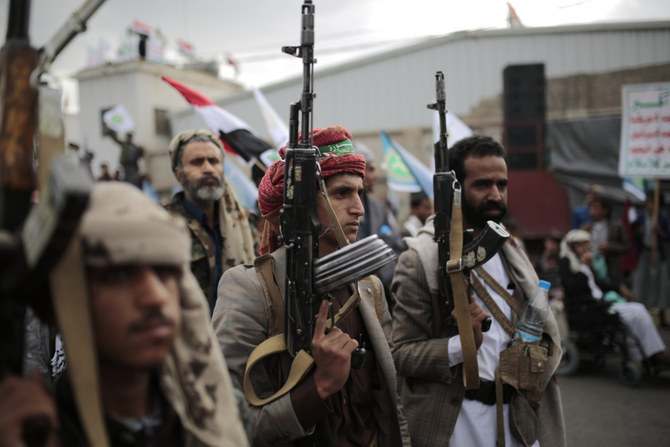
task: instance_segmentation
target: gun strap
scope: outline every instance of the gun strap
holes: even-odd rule
[[[477,389],[480,385],[478,371],[477,355],[468,300],[462,266],[463,232],[461,204],[461,188],[454,188],[454,192],[452,206],[450,236],[450,259],[447,263],[447,272],[449,273],[453,296],[455,312],[463,356],[463,376],[466,389]]]
[[[341,248],[347,246],[349,243],[344,234],[343,230],[339,221],[334,211],[331,203],[328,196],[325,181],[321,176],[318,181],[321,193],[324,199],[326,204],[326,208],[329,215],[331,225],[333,226],[333,230],[339,246]]]
[[[523,309],[520,303],[501,285],[487,272],[481,267],[477,267],[475,271],[493,290],[501,296],[518,316],[522,315]]]
[[[255,348],[247,360],[247,365],[244,371],[244,393],[251,405],[259,407],[276,400],[293,389],[309,372],[314,364],[314,358],[302,349],[293,359],[287,379],[283,386],[272,395],[264,399],[259,398],[251,382],[251,371],[256,364],[266,357],[286,351],[286,340],[282,326],[281,331],[266,340]],[[284,303],[272,273],[272,263],[270,258],[263,262],[258,263],[256,269],[268,301],[269,312],[273,308]],[[326,327],[331,327],[336,324],[357,306],[360,299],[358,292],[358,285],[354,285],[355,292],[332,318],[326,322]],[[272,319],[276,315],[270,314],[270,328],[275,327],[280,324],[284,324],[283,317],[280,322]]]
[[[90,313],[90,302],[85,281],[85,273],[82,255],[81,241],[78,233],[75,233],[58,263],[49,275],[54,309],[68,360],[68,372],[79,414],[90,446],[95,447],[109,447],[105,423],[104,422],[100,392],[97,357],[94,345],[95,340]]]
[[[498,321],[506,332],[511,336],[513,336],[515,330],[510,320],[505,316],[503,312],[495,302],[481,282],[479,280],[476,275],[471,275],[470,280],[473,287],[477,294],[492,313],[493,317]],[[501,295],[509,304],[510,303],[505,296]],[[500,294],[498,290],[495,291]],[[478,274],[480,272],[476,270]],[[508,297],[512,298],[511,295]]]

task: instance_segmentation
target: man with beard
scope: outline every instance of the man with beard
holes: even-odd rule
[[[438,252],[431,216],[416,238],[407,240],[408,250],[400,256],[392,287],[396,304],[393,323],[394,360],[400,377],[399,388],[408,419],[413,446],[449,445],[453,446],[540,445],[544,447],[565,445],[565,434],[560,396],[554,374],[561,357],[560,340],[555,319],[551,313],[547,314],[541,344],[533,345],[532,350],[539,349],[546,357],[532,364],[536,367],[537,393],[541,399],[518,392],[507,383],[495,382],[496,374],[506,366],[500,361],[502,351],[508,351],[516,322],[523,307],[538,291],[538,278],[527,256],[514,240],[508,240],[500,251],[468,278],[478,292],[470,297],[470,309],[481,385],[479,389],[465,390],[462,371],[463,353],[456,323],[443,324],[443,306],[438,301]],[[454,171],[462,191],[463,228],[473,230],[475,238],[482,233],[488,220],[500,223],[506,211],[508,177],[506,155],[503,147],[488,136],[472,136],[459,141],[449,150],[449,165]],[[482,332],[481,322],[489,315],[493,315],[492,324],[488,332]],[[502,388],[501,399],[496,398],[496,384]],[[515,337],[514,344],[523,347]]]
[[[198,129],[184,131],[175,136],[170,144],[169,151],[173,172],[183,188],[183,192],[176,193],[166,208],[173,213],[180,215],[185,219],[191,235],[191,270],[196,277],[210,305],[210,310],[214,308],[218,283],[221,276],[226,270],[237,265],[252,263],[254,258],[253,239],[247,216],[223,175],[224,156],[222,143],[212,132]]]

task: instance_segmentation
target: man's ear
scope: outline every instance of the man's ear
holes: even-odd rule
[[[178,167],[177,166],[174,170],[174,173],[179,183],[182,184],[183,182],[183,176],[184,178],[183,170]]]

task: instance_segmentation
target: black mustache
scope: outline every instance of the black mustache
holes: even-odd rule
[[[489,211],[493,210],[502,211],[506,211],[506,206],[504,203],[500,202],[489,201],[484,203],[479,207],[479,211]]]
[[[197,187],[200,187],[204,185],[204,183],[211,180],[215,180],[219,186],[221,185],[222,181],[222,179],[212,174],[206,174],[197,181]]]
[[[146,313],[138,320],[130,324],[129,328],[129,332],[133,333],[136,332],[140,332],[144,330],[149,326],[156,324],[160,324],[167,325],[174,327],[176,322],[171,318],[165,315],[160,311],[151,311]]]

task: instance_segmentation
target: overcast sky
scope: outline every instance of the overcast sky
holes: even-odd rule
[[[193,44],[199,58],[224,60],[228,54],[239,61],[241,68],[238,80],[249,86],[261,86],[299,73],[302,68],[299,61],[280,52],[281,45],[299,45],[301,0],[107,0],[93,16],[86,32],[76,37],[60,55],[51,69],[51,74],[68,77],[86,65],[86,47],[97,44],[102,39],[110,45],[109,57],[113,56],[126,29],[135,19],[160,30],[167,39],[166,54],[169,60],[179,61],[175,41],[180,38]],[[504,0],[316,0],[316,45],[317,69],[361,55],[361,50],[370,51],[408,43],[415,39],[463,30],[507,27],[508,8]],[[653,20],[670,20],[670,0],[511,0],[512,5],[525,26],[545,26],[582,23]],[[38,47],[44,44],[77,8],[84,4],[84,0],[32,0],[30,35],[32,45]],[[0,31],[5,35],[9,0],[0,0]],[[233,69],[225,65],[221,73],[232,77]]]

